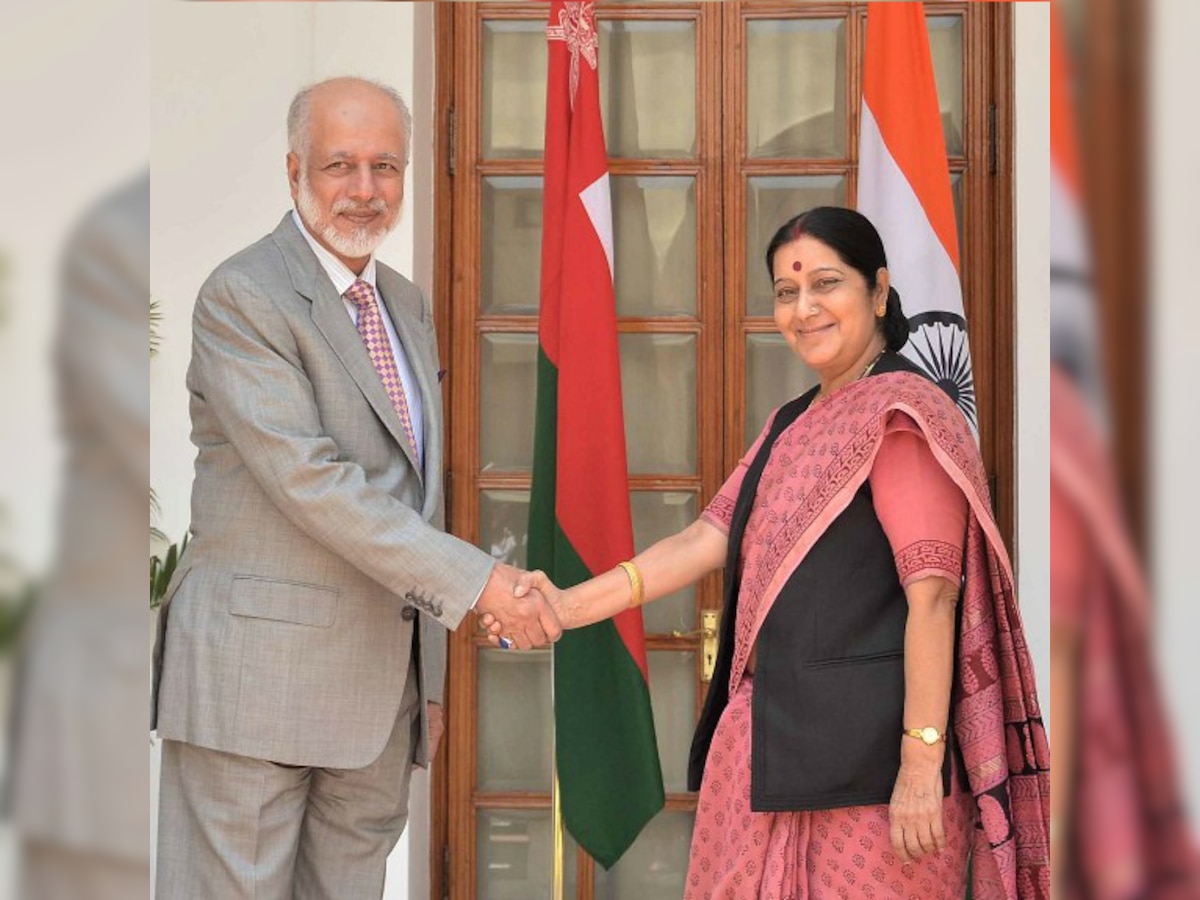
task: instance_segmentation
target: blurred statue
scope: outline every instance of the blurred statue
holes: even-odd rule
[[[21,842],[19,896],[31,900],[131,900],[149,896],[149,749],[145,722],[152,620],[146,608],[146,584],[149,417],[148,380],[149,174],[134,180],[94,206],[69,240],[63,262],[61,308],[54,352],[66,466],[53,568],[30,620],[21,653],[12,741],[13,761],[8,797]]]

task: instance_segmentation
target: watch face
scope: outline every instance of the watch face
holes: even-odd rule
[[[929,726],[922,729],[921,732],[922,739],[928,746],[938,742],[940,738],[940,734],[936,728],[931,726]]]

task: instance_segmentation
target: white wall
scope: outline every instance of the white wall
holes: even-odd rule
[[[59,273],[66,237],[87,209],[147,166],[149,137],[145,100],[149,74],[145,49],[149,40],[144,5],[138,0],[112,0],[108,3],[21,4],[6,9],[0,36],[0,109],[4,110],[4,139],[0,148],[0,194],[6,214],[0,217],[0,284],[6,307],[0,334],[0,553],[11,554],[27,576],[42,576],[53,552],[61,458],[56,434],[58,413],[49,347],[59,315]],[[129,53],[113,53],[113,47],[128,47]]]
[[[1200,440],[1200,418],[1197,414],[1195,365],[1200,324],[1200,307],[1196,300],[1196,211],[1198,207],[1196,162],[1200,157],[1200,134],[1193,115],[1180,115],[1181,110],[1194,109],[1197,77],[1194,36],[1200,28],[1200,3],[1171,3],[1168,14],[1156,3],[1151,14],[1150,101],[1152,168],[1148,177],[1154,221],[1147,286],[1152,286],[1150,380],[1152,468],[1151,472],[1152,534],[1150,540],[1159,658],[1172,714],[1171,726],[1181,745],[1177,750],[1187,789],[1184,801],[1196,820],[1200,805],[1200,718],[1197,714],[1197,636],[1200,632],[1200,606],[1197,601],[1196,539],[1200,492],[1196,461]],[[1130,311],[1141,315],[1146,306],[1133,303]]]
[[[1049,724],[1049,620],[1050,602],[1049,474],[1048,451],[1050,410],[1049,395],[1049,215],[1050,176],[1049,155],[1049,3],[1014,3],[1015,31],[1015,212],[1017,339],[1016,353],[1017,429],[1017,481],[1016,554],[1018,590],[1026,632],[1037,673],[1039,697]]]
[[[163,0],[152,9],[151,139],[152,143],[152,295],[161,301],[164,317],[162,350],[151,366],[151,481],[162,501],[161,527],[175,540],[187,529],[194,448],[190,443],[185,375],[190,351],[190,316],[196,294],[205,277],[221,261],[273,229],[291,203],[286,180],[286,111],[293,93],[304,84],[335,74],[363,75],[390,83],[406,96],[414,113],[413,163],[408,172],[405,216],[377,255],[428,289],[431,267],[427,259],[414,271],[414,258],[431,256],[433,131],[430,122],[433,88],[432,13],[427,4],[389,3],[180,3]],[[410,826],[389,861],[387,899],[428,896],[428,781],[422,774],[413,780]]]

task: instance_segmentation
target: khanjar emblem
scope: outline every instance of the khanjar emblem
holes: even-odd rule
[[[909,316],[910,336],[903,352],[925,371],[954,401],[966,417],[974,433],[978,434],[976,398],[965,317],[945,311],[932,311]]]
[[[567,2],[559,15],[558,24],[548,24],[546,31],[548,40],[561,40],[567,44],[571,56],[570,79],[570,101],[573,109],[579,77],[579,60],[581,55],[591,68],[596,69],[598,64],[598,40],[593,13],[594,2]]]

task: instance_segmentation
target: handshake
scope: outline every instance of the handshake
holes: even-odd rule
[[[495,567],[474,608],[480,617],[480,626],[492,644],[508,649],[526,650],[545,646],[558,640],[564,628],[572,627],[562,594],[541,571],[525,571],[499,562]]]

